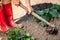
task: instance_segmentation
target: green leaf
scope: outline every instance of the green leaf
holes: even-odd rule
[[[58,13],[58,18],[60,18],[60,13]]]
[[[32,36],[28,33],[26,33],[26,36],[29,36],[27,37]]]
[[[32,35],[31,40],[35,40],[35,39]]]
[[[39,15],[43,15],[44,13],[43,9],[42,11],[39,10],[35,12]]]
[[[33,21],[37,22],[39,20],[37,18],[33,16]]]
[[[58,17],[58,13],[56,9],[52,9],[51,8],[50,13],[53,17]]]
[[[41,22],[38,23],[42,26],[45,26],[47,24],[45,23],[41,21]]]
[[[25,39],[28,40],[30,40],[30,38]]]
[[[53,4],[52,8],[55,9],[60,9],[60,5],[54,4]]]
[[[47,9],[42,10],[45,12],[43,13],[49,13],[49,8]]]

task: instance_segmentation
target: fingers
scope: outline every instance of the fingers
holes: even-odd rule
[[[34,11],[32,7],[29,7],[28,10],[28,14],[30,14]]]

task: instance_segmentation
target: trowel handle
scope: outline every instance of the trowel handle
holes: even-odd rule
[[[32,12],[32,15],[39,19],[40,20],[44,22],[48,25],[52,27],[55,27],[55,25],[50,23],[38,15],[34,12]]]

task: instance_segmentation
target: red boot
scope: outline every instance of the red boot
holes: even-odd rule
[[[12,12],[12,8],[11,3],[7,4],[3,4],[3,6],[5,13],[6,20],[8,25],[13,27],[17,27],[18,26],[20,28],[24,27],[22,25],[22,24],[17,25],[14,21]]]
[[[1,31],[6,33],[9,29],[9,27],[8,27],[4,18],[4,17],[1,6],[0,7],[0,29]]]

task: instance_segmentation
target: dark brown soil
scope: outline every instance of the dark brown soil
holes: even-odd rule
[[[31,6],[35,9],[33,10],[41,10],[52,7],[52,3],[42,3],[44,4],[39,4]]]

